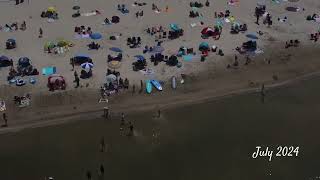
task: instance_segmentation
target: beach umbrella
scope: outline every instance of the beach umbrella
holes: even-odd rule
[[[112,61],[108,62],[108,67],[112,69],[117,69],[121,67],[121,62],[119,61],[113,60],[115,61]]]
[[[135,55],[137,56],[133,56],[135,57],[137,61],[142,61],[146,60],[144,56],[140,55]]]
[[[152,52],[153,53],[157,54],[158,53],[162,53],[164,50],[165,49],[161,46],[154,46]]]
[[[0,56],[0,67],[6,67],[12,65],[10,59],[6,56]]]
[[[180,29],[180,27],[178,26],[179,25],[174,23],[169,25],[171,29],[171,30],[175,31],[179,31]]]
[[[20,59],[19,57],[18,64],[19,65],[23,67],[28,67],[30,64],[31,66],[30,59],[26,57],[21,57]]]
[[[116,81],[117,79],[117,78],[114,74],[110,74],[106,76],[106,79],[107,83]]]
[[[45,50],[54,48],[55,47],[55,43],[54,43],[50,41],[49,41],[45,43],[44,48]]]
[[[84,63],[80,65],[84,70],[88,72],[92,69],[94,65],[91,63],[88,62]]]
[[[59,42],[58,40],[57,46],[62,47],[64,47],[69,45],[68,41],[64,40],[60,40]]]
[[[56,9],[55,8],[51,6],[52,7],[48,7],[47,10],[47,11],[52,13],[56,12]]]
[[[246,37],[252,39],[258,39],[257,35],[253,34],[247,34]]]
[[[209,48],[209,44],[206,42],[201,42],[199,45],[199,50],[203,51],[204,50],[208,50]]]
[[[214,30],[212,28],[208,27],[204,28],[201,32],[201,34],[206,35],[215,33],[214,32]]]
[[[300,0],[287,0],[290,2],[298,2]]]
[[[108,49],[111,50],[111,51],[121,53],[122,51],[122,49],[116,47],[112,47]]]
[[[102,35],[99,33],[92,33],[90,36],[91,39],[98,40],[102,38]]]
[[[0,61],[9,61],[9,58],[6,56],[0,56]]]
[[[87,54],[81,53],[77,53],[79,54],[75,54],[76,59],[77,57],[82,58],[80,57],[85,58],[89,58],[91,57]]]

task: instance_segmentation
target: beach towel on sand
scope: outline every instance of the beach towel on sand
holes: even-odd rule
[[[46,67],[42,69],[42,74],[46,76],[48,76],[56,73],[56,67]]]

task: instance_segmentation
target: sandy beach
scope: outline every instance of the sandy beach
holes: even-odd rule
[[[7,38],[15,38],[17,42],[17,48],[10,50],[0,49],[0,53],[13,59],[15,65],[19,57],[30,57],[32,64],[40,71],[45,66],[55,66],[58,73],[64,76],[67,82],[67,91],[48,92],[47,76],[40,75],[35,77],[38,82],[34,85],[28,84],[22,87],[16,87],[7,83],[6,78],[9,68],[1,68],[1,83],[0,98],[6,101],[8,115],[12,126],[44,120],[48,115],[76,114],[87,111],[100,111],[106,104],[98,104],[99,94],[99,87],[105,83],[107,64],[107,55],[111,53],[109,47],[118,47],[123,49],[124,55],[121,66],[117,71],[121,72],[121,77],[130,79],[130,88],[134,84],[139,88],[139,82],[151,78],[139,72],[134,72],[131,66],[135,55],[142,54],[143,45],[155,46],[154,38],[144,31],[147,27],[161,25],[168,29],[170,23],[178,23],[184,31],[184,36],[174,40],[164,40],[163,46],[167,55],[176,53],[181,45],[197,49],[198,44],[203,41],[208,42],[210,46],[215,45],[225,53],[224,58],[211,52],[204,63],[196,58],[189,62],[179,59],[182,64],[182,68],[170,67],[162,63],[156,66],[149,62],[147,68],[151,68],[154,72],[152,78],[167,82],[164,92],[156,92],[150,95],[142,94],[131,96],[131,89],[118,95],[110,97],[108,106],[113,107],[111,111],[120,112],[128,109],[141,110],[165,106],[173,102],[175,98],[186,102],[195,101],[204,97],[213,96],[252,87],[258,87],[262,84],[276,83],[317,71],[320,64],[317,60],[318,43],[309,40],[309,34],[317,31],[318,23],[306,21],[306,16],[315,13],[319,3],[311,0],[305,1],[276,3],[269,1],[264,2],[267,7],[267,11],[273,16],[273,26],[255,24],[254,9],[258,3],[253,0],[242,1],[231,6],[225,1],[211,2],[210,7],[204,7],[199,10],[203,18],[188,18],[189,2],[175,1],[163,1],[155,3],[162,10],[169,5],[169,12],[154,13],[150,7],[153,2],[147,2],[146,6],[133,6],[133,2],[129,1],[120,2],[130,10],[129,14],[123,15],[116,9],[117,1],[111,1],[107,3],[99,0],[93,2],[83,1],[43,1],[33,0],[19,5],[14,5],[14,2],[1,2],[1,9],[4,15],[0,20],[4,23],[21,22],[26,21],[27,27],[26,31],[0,32],[0,39],[3,43]],[[230,34],[231,23],[224,23],[220,40],[201,39],[201,29],[207,26],[211,27],[215,24],[214,12],[223,12],[228,9],[237,22],[246,23],[248,27],[247,33]],[[89,54],[94,61],[93,76],[80,82],[82,86],[89,85],[78,89],[74,88],[72,67],[69,63],[69,59],[79,52]],[[227,69],[226,66],[233,63],[235,54],[238,54],[235,48],[248,40],[245,34],[250,33],[255,33],[262,30],[263,34],[257,41],[258,47],[264,53],[251,56],[254,61],[245,67],[245,56],[239,55],[240,66],[235,69]],[[103,38],[97,42],[103,47],[99,50],[88,50],[86,46],[92,39],[75,39],[74,27],[82,25],[90,26],[94,31],[102,34]],[[70,51],[60,55],[47,54],[43,50],[44,44],[48,41],[53,41],[58,39],[66,39],[74,44]],[[27,93],[32,93],[31,105],[26,108],[17,108],[12,101],[14,95],[23,95]],[[180,85],[176,91],[170,90],[169,80],[173,75],[179,78],[182,73],[187,75],[189,79],[186,84]],[[57,10],[60,18],[49,24],[46,19],[40,17],[41,12],[52,6]],[[81,13],[97,10],[102,13],[96,16],[72,18],[72,6],[80,6]],[[126,39],[131,36],[142,36],[142,48],[132,49],[126,46]],[[120,23],[107,26],[102,24],[105,18],[114,15],[120,16]],[[285,49],[283,44],[292,39],[298,39],[301,43],[300,47]],[[290,6],[299,7],[300,12],[288,12],[285,8]],[[134,17],[134,12],[144,10],[145,16],[138,18]],[[113,41],[109,40],[108,36],[122,34],[119,40]],[[38,38],[38,28],[43,28],[43,38]],[[287,22],[281,22],[276,19],[287,16]],[[191,28],[190,23],[197,23],[198,26]],[[76,71],[80,72],[81,67],[75,67]],[[279,77],[275,82],[274,76]],[[158,104],[157,99],[162,100]],[[200,25],[201,20],[204,24]],[[270,64],[266,63],[270,60]]]

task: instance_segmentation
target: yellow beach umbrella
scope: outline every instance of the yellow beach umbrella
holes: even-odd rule
[[[47,10],[47,11],[52,13],[56,12],[56,9],[55,8],[51,6],[52,7],[48,7]]]

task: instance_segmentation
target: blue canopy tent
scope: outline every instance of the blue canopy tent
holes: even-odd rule
[[[84,63],[89,62],[91,63],[92,61],[91,57],[87,54],[84,54],[80,53],[78,54],[77,54],[73,57],[74,63],[79,65],[80,64]]]
[[[111,51],[121,53],[122,51],[122,49],[116,47],[112,47],[108,49]]]
[[[29,67],[27,66],[31,65],[30,59],[26,57],[21,57],[20,59],[19,57],[18,64],[19,66],[24,67]]]
[[[98,40],[102,38],[102,35],[99,33],[92,33],[90,36],[90,38],[94,40]]]

